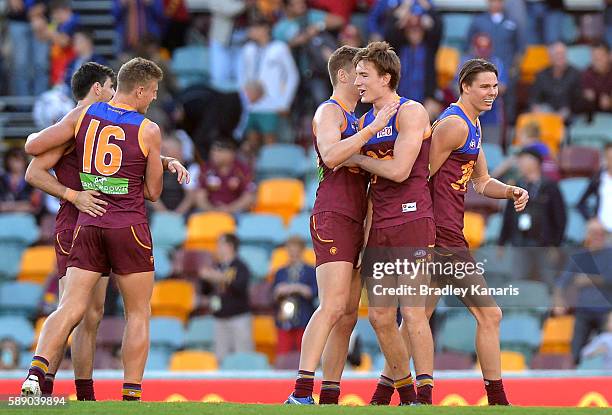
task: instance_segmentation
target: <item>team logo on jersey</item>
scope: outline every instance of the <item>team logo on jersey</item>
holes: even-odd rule
[[[472,150],[476,149],[476,141],[475,139],[471,139],[469,144],[469,148]]]
[[[377,133],[376,137],[379,138],[390,136],[392,135],[393,131],[393,130],[391,126],[387,126]]]
[[[354,131],[359,131],[359,120],[356,120],[350,123],[351,126]]]
[[[329,249],[330,254],[332,255],[336,255],[338,251],[337,247],[333,246]]]

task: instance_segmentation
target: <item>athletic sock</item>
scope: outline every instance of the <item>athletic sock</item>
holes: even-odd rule
[[[404,378],[395,381],[395,386],[400,396],[400,403],[406,405],[412,404],[416,399],[416,394],[414,388],[414,383],[411,374],[410,374]]]
[[[94,384],[93,379],[75,379],[75,383],[77,398],[77,400],[82,401],[95,401]]]
[[[382,374],[381,374],[378,381],[375,391],[370,401],[370,405],[389,405],[392,397],[395,390],[394,381],[390,378]]]
[[[35,355],[32,359],[30,367],[28,373],[28,377],[31,375],[35,375],[38,379],[40,387],[44,384],[45,376],[48,370],[49,362],[43,357]]]
[[[485,387],[487,395],[489,405],[509,405],[504,389],[503,382],[501,379],[497,380],[490,380],[484,379]]]
[[[322,383],[319,401],[319,404],[338,404],[339,400],[340,392],[340,382],[323,380]]]
[[[299,398],[304,398],[312,395],[314,383],[314,377],[315,373],[313,372],[302,370],[298,370],[298,375],[295,382],[295,388],[293,396]]]
[[[141,399],[142,389],[141,384],[131,383],[123,383],[122,391],[122,395],[123,401],[140,401]]]
[[[55,375],[56,374],[50,373],[46,373],[45,376],[43,383],[39,386],[41,386],[41,390],[42,396],[46,396],[47,397],[52,396],[54,383]]]
[[[431,405],[432,403],[432,393],[434,385],[433,376],[426,374],[416,375],[417,394],[416,401],[417,403]]]

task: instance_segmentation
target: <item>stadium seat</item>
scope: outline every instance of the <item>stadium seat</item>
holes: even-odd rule
[[[153,212],[151,219],[151,232],[155,248],[173,248],[180,245],[185,241],[186,236],[186,232],[185,222],[183,216],[174,213],[164,212]]]
[[[275,215],[265,214],[243,214],[240,219],[236,233],[238,237],[243,245],[262,246],[270,250],[275,246],[283,243],[286,238],[286,232],[281,217]]]
[[[265,281],[260,281],[250,284],[249,289],[249,302],[252,312],[265,313],[273,312],[274,307],[274,302],[272,292],[272,282],[263,280]]]
[[[0,339],[8,338],[14,340],[23,350],[28,349],[32,346],[35,338],[35,332],[29,320],[22,316],[16,315],[7,315],[5,316],[0,316]]]
[[[266,145],[262,147],[258,156],[255,169],[257,178],[261,180],[266,179],[283,177],[301,178],[307,170],[309,162],[302,147],[294,144],[279,143]]]
[[[501,213],[496,213],[488,217],[486,223],[484,243],[487,244],[497,244],[500,234],[503,222],[503,217]]]
[[[97,344],[103,347],[114,348],[121,345],[125,327],[125,319],[122,317],[106,317],[101,320],[96,338]]]
[[[123,368],[121,362],[119,358],[115,357],[111,351],[106,349],[96,349],[94,356],[93,368],[96,370],[119,370]],[[150,356],[146,359],[149,360]]]
[[[189,218],[187,228],[187,238],[184,246],[188,249],[203,249],[213,251],[216,249],[217,241],[220,236],[225,233],[234,233],[236,230],[235,220],[230,214],[222,212],[206,212],[193,214]]]
[[[527,314],[518,314],[516,315],[505,315],[501,322],[500,333],[500,341],[502,349],[511,350],[521,350],[522,347],[525,347],[532,351],[536,350],[540,344],[541,340],[540,318]]]
[[[582,71],[586,69],[590,66],[592,58],[591,53],[591,47],[587,45],[573,45],[567,47],[567,59],[569,64]]]
[[[459,50],[465,50],[467,45],[466,40],[468,43],[472,40],[467,39],[469,28],[473,19],[472,15],[465,13],[446,13],[442,15],[443,23],[443,38],[442,43],[443,45],[455,48]]]
[[[264,279],[268,275],[269,261],[269,256],[268,251],[264,248],[256,246],[240,246],[238,254],[248,267],[252,275],[256,279]]]
[[[289,258],[287,250],[285,247],[280,247],[275,249],[272,253],[269,266],[269,273],[272,280],[277,270],[287,265],[289,261]],[[315,254],[313,249],[305,249],[303,255],[303,259],[305,263],[314,267],[316,262]]]
[[[288,227],[287,234],[289,236],[294,236],[296,235],[301,237],[307,245],[312,245],[310,233],[310,214],[305,212],[304,212],[293,217]]]
[[[168,278],[172,273],[172,260],[171,262],[169,251],[161,247],[154,245],[153,249],[153,253],[155,268],[155,280],[162,280]]]
[[[521,81],[528,84],[533,83],[537,74],[541,71],[547,68],[550,64],[549,56],[547,48],[545,45],[528,45],[521,59],[520,66],[520,71]]]
[[[581,370],[602,370],[605,364],[605,359],[603,355],[600,355],[587,358],[582,358],[579,363],[576,369]]]
[[[206,351],[196,350],[185,350],[183,351],[176,352],[171,356],[169,368],[170,371],[216,371],[218,368],[218,363],[214,353]]]
[[[576,117],[570,129],[570,135],[572,143],[586,146],[603,148],[604,143],[612,141],[612,137],[610,137],[610,130],[612,123],[612,114],[602,113],[596,113],[590,123],[585,116]]]
[[[173,53],[171,65],[173,74],[176,76],[181,89],[185,89],[192,85],[205,83],[209,76],[209,66],[210,68],[208,48],[201,46],[192,45],[175,49]]]
[[[518,296],[500,296],[497,300],[499,306],[502,307],[507,316],[521,314],[519,315],[530,314],[539,318],[547,313],[551,304],[551,296],[547,284],[539,281],[522,280],[512,281],[512,286],[520,291]],[[515,264],[514,269],[517,269],[517,264]]]
[[[316,199],[316,194],[318,187],[318,181],[314,180],[307,183],[306,194],[306,201],[304,209],[309,212],[310,211],[314,208],[314,204]]]
[[[574,369],[574,363],[571,354],[559,354],[537,353],[532,359],[530,366],[531,369],[536,370],[565,370]]]
[[[268,179],[260,182],[258,188],[256,202],[252,212],[258,213],[275,214],[283,218],[285,225],[288,224],[292,217],[300,211],[304,204],[305,195],[303,183],[299,180],[295,179]]]
[[[220,369],[223,370],[237,370],[260,371],[269,370],[270,367],[267,356],[263,354],[254,352],[241,352],[239,353],[234,353],[227,356],[222,361]]]
[[[208,350],[212,350],[214,343],[214,320],[212,316],[200,316],[190,319],[185,335],[185,346],[191,348],[195,348]]]
[[[571,342],[573,335],[575,317],[567,314],[566,316],[552,317],[548,318],[544,323],[542,333],[542,340],[540,350],[541,353],[571,353]]]
[[[291,352],[277,355],[274,364],[274,370],[297,370],[299,367],[300,355],[300,351],[296,352]]]
[[[510,371],[523,371],[527,369],[526,359],[524,355],[520,353],[512,351],[501,351],[501,363],[503,372]]]
[[[10,282],[0,285],[0,313],[5,314],[18,314],[24,316],[28,316],[34,314],[38,309],[43,293],[43,287],[37,284],[26,282]]]
[[[586,190],[589,184],[589,179],[585,178],[578,177],[574,178],[570,178],[564,179],[559,182],[560,190],[567,207],[576,207],[580,199]]]
[[[207,266],[212,266],[214,262],[212,254],[207,251],[196,249],[186,249],[184,250],[179,250],[174,254],[173,268],[175,273],[186,279],[199,280],[198,273],[201,268]]]
[[[256,315],[253,317],[252,328],[252,335],[255,348],[255,351],[262,353],[268,356],[268,361],[270,362],[274,361],[277,344],[277,329],[273,317],[269,315]]]
[[[18,281],[25,282],[30,282],[38,284],[42,284],[50,273],[54,271],[56,264],[55,248],[52,246],[36,246],[25,249],[21,258],[20,272],[17,278]]]
[[[456,48],[445,46],[441,46],[438,50],[436,56],[436,68],[438,84],[441,88],[446,88],[455,77],[460,63],[460,52]]]
[[[539,113],[534,112],[530,113],[524,113],[518,116],[516,126],[517,133],[530,123],[537,123],[540,129],[541,136],[541,140],[550,150],[555,155],[558,153],[560,145],[565,137],[565,125],[562,117],[555,113]]]
[[[462,311],[448,316],[443,322],[439,332],[436,344],[439,351],[453,351],[467,353],[474,353],[474,342],[476,330],[476,321],[470,313],[462,309]]]
[[[164,317],[152,317],[150,323],[150,341],[151,347],[159,348],[163,348],[167,350],[177,349],[183,346],[184,340],[184,334],[183,323],[179,319]]]
[[[34,216],[26,213],[2,213],[0,216],[0,242],[16,243],[22,246],[27,246],[35,242],[39,236],[39,231]]]
[[[503,153],[503,149],[499,144],[493,143],[482,143],[482,150],[486,156],[487,164],[489,171],[493,171],[498,166],[502,163],[505,157]]]
[[[162,348],[158,348],[152,347],[149,351],[146,364],[146,370],[153,370],[164,371],[168,370],[168,364],[170,357],[170,352]]]
[[[455,352],[442,352],[438,353],[435,353],[434,362],[434,370],[469,370],[473,368],[474,364],[473,360],[470,354]]]
[[[566,241],[575,245],[581,245],[584,241],[586,230],[586,222],[583,216],[574,208],[570,208],[568,211],[567,222],[565,233],[565,237]]]
[[[485,232],[485,220],[483,215],[477,213],[471,212],[465,212],[464,219],[464,235],[471,249],[477,249],[481,245],[484,240]]]
[[[15,279],[19,271],[22,255],[25,248],[23,245],[13,242],[0,242],[0,252],[3,252],[0,256],[0,280],[11,280]]]
[[[152,316],[157,317],[174,317],[186,321],[189,315],[193,310],[195,306],[196,296],[194,287],[192,283],[184,280],[164,280],[156,283],[153,289],[151,304]]]
[[[569,146],[561,149],[558,157],[559,167],[561,172],[564,177],[573,177],[577,176],[590,177],[594,175],[599,169],[600,153],[597,149],[583,146]]]

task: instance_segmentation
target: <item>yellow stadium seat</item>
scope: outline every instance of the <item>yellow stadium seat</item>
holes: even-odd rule
[[[511,351],[501,351],[501,357],[502,371],[522,371],[527,369],[525,357],[522,353]]]
[[[273,250],[270,261],[269,270],[269,278],[273,279],[275,274],[277,270],[287,265],[289,261],[289,256],[286,247],[280,247]],[[315,255],[314,250],[310,248],[304,249],[302,258],[306,264],[313,266],[316,264],[316,259]]]
[[[561,143],[565,135],[565,125],[562,117],[555,113],[523,113],[517,118],[516,129],[517,133],[528,124],[533,123],[537,123],[540,129],[542,142],[550,149],[553,154],[557,154]]]
[[[537,73],[547,68],[550,64],[548,50],[545,45],[531,45],[527,47],[525,52],[521,59],[520,66],[521,80],[526,83],[530,84],[534,82]]]
[[[451,47],[441,46],[438,50],[436,57],[436,68],[438,84],[441,88],[446,88],[455,77],[460,63],[460,52],[456,49]]]
[[[358,372],[368,372],[372,370],[372,365],[373,365],[371,356],[367,353],[362,351],[361,356],[361,361],[360,365],[355,367],[354,370]]]
[[[305,194],[303,182],[296,179],[269,179],[261,181],[258,188],[256,204],[252,210],[257,213],[266,213],[280,215],[283,219],[286,226],[292,217],[301,210],[304,204]]]
[[[197,213],[190,216],[187,225],[187,238],[185,244],[185,248],[190,249],[203,249],[213,251],[216,249],[217,241],[220,236],[225,233],[234,233],[236,229],[235,219],[230,214],[223,212],[206,212],[204,213]]]
[[[252,330],[252,336],[255,347],[255,351],[265,354],[267,357],[269,362],[274,362],[276,353],[277,341],[277,330],[273,316],[265,315],[256,315],[253,317]]]
[[[156,317],[164,316],[165,317],[175,317],[186,321],[195,306],[195,290],[193,284],[187,281],[181,280],[164,280],[156,283],[153,290],[151,302],[152,315]]]
[[[485,233],[485,220],[483,215],[473,212],[465,212],[464,219],[464,235],[471,249],[475,249],[479,247],[482,243],[484,239]]]
[[[197,350],[186,350],[182,351],[176,352],[171,356],[170,365],[170,371],[214,371],[218,369],[218,363],[214,353]]]
[[[543,327],[542,340],[540,351],[542,353],[557,353],[562,354],[571,352],[571,343],[573,335],[575,319],[574,316],[568,315],[567,316],[551,317],[546,320]]]
[[[46,278],[56,268],[56,261],[55,250],[53,246],[38,246],[27,248],[24,252],[21,259],[20,272],[17,279],[21,282],[31,282],[41,284],[45,282]]]

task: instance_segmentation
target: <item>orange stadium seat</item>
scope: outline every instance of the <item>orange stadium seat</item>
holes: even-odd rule
[[[537,123],[540,129],[542,142],[550,149],[553,154],[557,154],[561,143],[565,135],[565,125],[561,116],[555,113],[523,113],[517,118],[516,129],[517,133],[528,124],[533,123]]]
[[[373,362],[372,363],[372,358],[369,353],[363,352],[361,354],[361,362],[359,366],[354,367],[354,371],[359,372],[368,372],[372,370]]]
[[[446,88],[455,77],[460,61],[460,52],[455,48],[444,46],[440,46],[436,55],[436,68],[438,84],[441,88]]]
[[[548,50],[545,45],[531,45],[527,47],[525,52],[521,59],[520,66],[521,81],[530,84],[534,82],[537,73],[547,68],[550,64]]]
[[[304,205],[305,193],[303,182],[296,179],[268,179],[260,182],[258,189],[257,198],[253,211],[257,213],[267,213],[279,215],[283,218],[285,226],[289,223],[291,218],[301,210]]]
[[[20,271],[17,280],[23,282],[30,282],[42,284],[50,273],[54,271],[56,264],[55,250],[53,246],[38,246],[27,248],[24,252],[21,259]]]
[[[471,249],[475,249],[479,247],[484,240],[485,234],[485,220],[483,215],[477,213],[471,212],[465,212],[464,219],[464,235]]]
[[[571,342],[573,336],[575,317],[567,314],[566,316],[550,317],[544,323],[542,334],[542,340],[540,350],[541,353],[555,353],[562,354],[571,352]]]
[[[214,371],[218,369],[218,363],[214,353],[205,351],[195,350],[185,350],[183,351],[176,352],[171,356],[169,368],[170,371]]]
[[[152,316],[157,317],[175,317],[180,319],[186,321],[189,315],[193,310],[195,306],[195,290],[193,284],[187,281],[181,280],[164,280],[156,283],[153,289],[151,301]]]
[[[287,249],[284,247],[280,247],[273,250],[270,260],[269,271],[269,278],[273,279],[275,274],[277,270],[287,265],[289,261],[289,257]],[[316,262],[315,254],[313,248],[306,248],[303,252],[303,259],[306,264],[313,266],[315,266]]]
[[[501,350],[501,361],[502,371],[523,371],[528,368],[526,362],[525,356],[522,353],[513,351],[507,351]],[[480,370],[480,364],[478,360],[475,366],[475,370]]]
[[[265,354],[268,358],[268,362],[274,362],[277,342],[277,330],[273,316],[267,315],[256,315],[253,317],[252,332],[252,336],[256,351]]]
[[[234,218],[230,214],[223,212],[207,212],[203,213],[197,213],[190,216],[187,225],[187,238],[184,246],[188,249],[203,249],[213,251],[215,250],[218,238],[225,233],[231,233],[235,232],[236,226]]]

